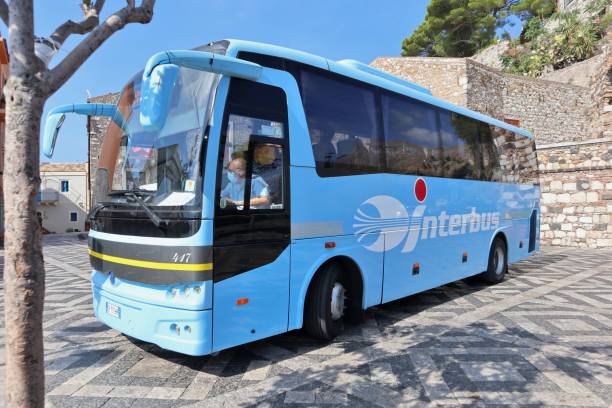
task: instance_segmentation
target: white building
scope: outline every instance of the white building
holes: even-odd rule
[[[39,209],[39,215],[42,219],[42,226],[48,233],[60,233],[84,231],[87,215],[89,211],[88,168],[86,163],[45,163],[40,165],[41,183],[40,191],[38,195]]]

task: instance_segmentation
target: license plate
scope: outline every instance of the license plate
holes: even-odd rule
[[[119,306],[109,302],[106,302],[106,313],[117,318],[121,318],[121,309]]]

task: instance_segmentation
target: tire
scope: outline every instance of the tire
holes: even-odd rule
[[[326,266],[317,273],[308,292],[305,306],[304,327],[308,334],[315,338],[323,340],[332,340],[339,334],[342,329],[346,306],[344,300],[346,293],[346,286],[343,282],[341,269],[339,263],[333,263]],[[332,308],[332,297],[336,298],[335,308]]]
[[[507,248],[505,242],[501,237],[497,237],[493,242],[490,251],[487,270],[481,274],[481,278],[486,282],[490,284],[496,284],[503,281],[508,268],[507,257]]]

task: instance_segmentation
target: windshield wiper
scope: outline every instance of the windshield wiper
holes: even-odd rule
[[[161,218],[150,209],[150,208],[142,199],[138,194],[142,192],[142,190],[130,190],[123,192],[123,195],[132,197],[143,209],[145,213],[150,219],[156,227],[165,229],[165,225],[162,228],[162,222],[165,224],[165,221],[162,221]]]
[[[128,190],[114,190],[110,192],[107,193],[108,196],[129,196],[133,194],[142,194],[151,195],[156,193],[156,191],[143,189],[135,188],[134,189]]]

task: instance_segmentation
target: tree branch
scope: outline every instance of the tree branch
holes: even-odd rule
[[[85,18],[81,22],[76,22],[72,20],[68,20],[61,25],[51,34],[50,38],[55,46],[61,46],[70,35],[75,34],[80,34],[82,35],[87,33],[94,29],[99,23],[99,14],[104,6],[105,0],[97,0],[93,5],[82,2],[81,7]]]
[[[5,0],[0,0],[0,17],[7,27],[9,26],[9,10],[8,5]]]
[[[47,94],[49,95],[53,93],[62,86],[79,67],[109,38],[116,32],[120,30],[126,25],[132,23],[138,23],[145,24],[149,23],[152,19],[155,0],[143,0],[139,7],[130,7],[129,5],[117,11],[110,16],[101,24],[95,27],[87,37],[82,41],[55,67],[46,74]]]

